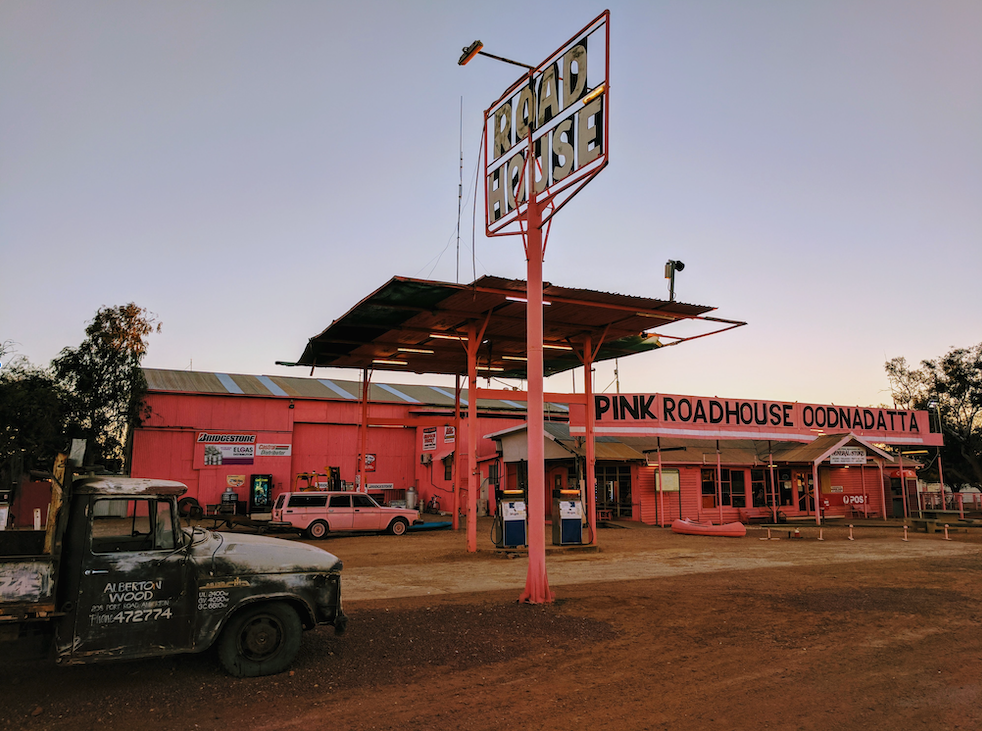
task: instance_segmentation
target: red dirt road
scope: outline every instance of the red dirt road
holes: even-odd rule
[[[857,528],[857,541],[847,542],[844,529],[827,529],[822,543],[812,529],[799,540],[759,541],[763,533],[752,529],[744,539],[691,538],[656,529],[600,531],[601,552],[550,555],[547,564],[557,603],[545,606],[517,605],[527,563],[485,550],[469,556],[462,533],[333,538],[317,544],[344,558],[349,633],[337,638],[329,627],[307,633],[294,671],[270,678],[236,680],[226,676],[213,655],[68,668],[36,663],[0,666],[0,729],[320,729],[821,729],[980,729],[982,718],[982,535],[959,533],[946,543],[940,535],[915,535],[905,544],[899,529]]]

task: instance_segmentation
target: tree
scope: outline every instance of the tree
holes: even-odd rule
[[[927,409],[936,412],[945,440],[945,446],[942,452],[946,481],[982,485],[982,343],[969,348],[954,348],[939,358],[923,361],[920,368],[912,369],[902,357],[892,359],[885,364],[894,399],[898,406],[911,409]]]
[[[127,447],[133,427],[139,425],[148,415],[145,400],[147,385],[140,364],[147,351],[147,335],[161,330],[161,325],[151,313],[133,303],[121,306],[100,308],[86,329],[86,339],[76,348],[64,348],[51,364],[60,384],[72,394],[68,428],[70,436],[87,440],[87,462],[104,465],[113,469],[123,469],[127,460]]]
[[[35,367],[21,357],[0,369],[0,464],[5,464],[11,457],[24,456],[26,468],[50,468],[57,453],[66,449],[65,428],[69,411],[70,396],[58,382],[51,370]]]

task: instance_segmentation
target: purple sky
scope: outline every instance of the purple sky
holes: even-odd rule
[[[8,0],[0,5],[0,339],[35,364],[46,364],[64,346],[77,345],[97,307],[133,301],[157,314],[164,332],[152,336],[146,366],[241,373],[307,375],[273,363],[298,357],[308,339],[394,275],[468,282],[475,273],[525,279],[521,239],[484,237],[480,210],[473,258],[471,208],[483,112],[517,77],[520,70],[482,57],[458,68],[461,47],[480,37],[487,51],[536,64],[604,9],[591,3],[461,2],[48,2]],[[610,165],[554,220],[543,275],[554,284],[668,298],[663,266],[669,257],[686,262],[675,283],[678,300],[717,306],[719,316],[749,321],[744,329],[620,362],[620,390],[865,405],[890,401],[882,363],[898,355],[916,362],[982,341],[982,2],[826,0],[611,2]],[[461,127],[465,178],[459,274],[456,237]],[[614,389],[613,363],[597,366],[597,389]],[[571,387],[568,373],[549,382],[554,391]],[[380,373],[375,380],[412,380]]]

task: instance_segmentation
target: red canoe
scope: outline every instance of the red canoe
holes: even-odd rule
[[[672,531],[680,534],[714,536],[737,537],[742,537],[746,535],[746,528],[741,522],[736,522],[719,525],[697,522],[690,519],[678,519],[673,522],[672,527]]]

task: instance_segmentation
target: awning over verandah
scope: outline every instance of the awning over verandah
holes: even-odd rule
[[[365,381],[372,369],[467,376],[469,397],[474,407],[467,410],[469,444],[476,444],[476,400],[483,397],[527,401],[524,392],[476,388],[478,375],[527,379],[526,285],[524,281],[485,276],[469,285],[396,277],[368,296],[308,342],[300,358],[280,365],[362,369]],[[629,356],[711,335],[747,324],[708,315],[715,307],[543,284],[543,372],[544,377],[582,366],[588,374],[594,362]],[[468,456],[468,550],[476,551],[476,453],[472,447]],[[547,401],[588,403],[592,396],[592,379],[585,379],[584,395],[546,394]],[[698,321],[706,326],[700,333],[684,336],[661,331],[680,321]],[[385,421],[369,417],[367,395],[363,399],[362,455],[365,451],[367,424]],[[592,428],[588,425],[586,446],[590,482],[594,460]],[[588,490],[587,501],[588,514],[595,528],[595,508]],[[453,516],[456,529],[457,509],[455,504]]]

